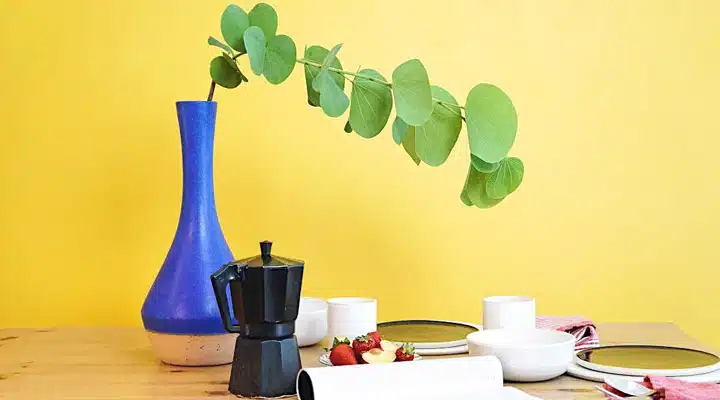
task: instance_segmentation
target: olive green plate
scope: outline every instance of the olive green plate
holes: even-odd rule
[[[601,372],[633,376],[657,375],[662,376],[686,376],[704,374],[720,369],[720,357],[703,351],[685,348],[647,345],[614,345],[599,347],[582,351],[576,353],[576,363],[585,368]]]
[[[462,322],[435,320],[401,320],[378,323],[377,328],[383,339],[398,343],[411,343],[418,349],[433,349],[457,347],[467,345],[466,336],[471,333],[480,330],[480,326]]]

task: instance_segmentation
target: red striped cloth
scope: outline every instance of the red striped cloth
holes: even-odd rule
[[[575,347],[576,351],[583,350],[599,346],[599,338],[596,327],[592,321],[580,315],[573,315],[569,316],[536,316],[536,327],[540,329],[552,329],[566,332],[572,334],[577,338]]]

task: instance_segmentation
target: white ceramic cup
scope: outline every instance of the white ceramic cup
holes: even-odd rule
[[[332,298],[327,300],[328,306],[328,348],[332,346],[333,338],[340,336],[347,337],[352,341],[355,337],[369,333],[377,330],[377,301],[371,298],[349,297],[344,297],[340,298]]]
[[[536,307],[534,298],[519,296],[494,296],[483,299],[483,329],[534,329],[536,326]]]
[[[299,307],[299,312],[295,324],[295,334],[299,347],[311,346],[320,342],[327,334],[327,314],[328,306],[326,301],[319,298],[305,297],[301,297]]]

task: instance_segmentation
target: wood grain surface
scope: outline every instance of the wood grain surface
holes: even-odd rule
[[[181,367],[166,365],[156,360],[151,351],[146,334],[141,328],[121,327],[108,328],[0,329],[0,399],[75,399],[79,400],[142,399],[216,400],[237,398],[227,391],[230,366],[206,367]],[[635,343],[686,346],[706,350],[713,350],[691,338],[672,323],[607,323],[598,326],[602,344]],[[539,397],[554,400],[577,399],[604,399],[594,388],[595,383],[564,376],[546,382],[512,385]],[[300,349],[303,367],[320,366],[317,361],[323,347],[319,346]],[[425,357],[429,359],[447,357]]]

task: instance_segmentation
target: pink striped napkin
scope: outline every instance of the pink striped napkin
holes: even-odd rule
[[[536,327],[540,329],[552,329],[567,332],[577,337],[575,351],[583,350],[599,346],[599,338],[596,327],[592,321],[580,315],[573,315],[569,316],[536,316]]]
[[[679,379],[659,376],[645,376],[642,384],[651,389],[656,389],[657,393],[651,397],[655,400],[715,400],[720,399],[720,385],[712,383],[696,383],[683,381]],[[619,396],[627,396],[606,384],[602,384],[605,389]],[[607,395],[606,398],[611,398]]]

